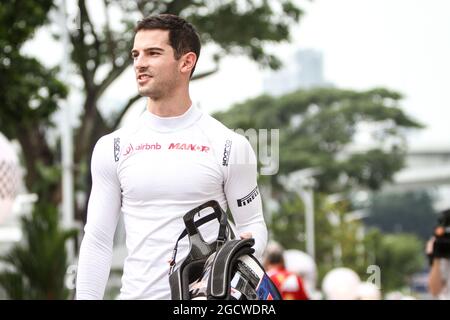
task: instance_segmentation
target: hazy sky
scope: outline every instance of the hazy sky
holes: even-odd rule
[[[306,11],[300,24],[293,29],[291,43],[271,47],[271,51],[279,56],[287,65],[293,52],[301,48],[311,48],[322,52],[324,60],[324,79],[340,88],[363,90],[377,86],[381,86],[401,92],[406,96],[401,105],[405,111],[419,121],[428,126],[426,129],[412,135],[409,141],[416,146],[450,146],[450,53],[450,0],[316,0],[297,2]],[[222,62],[219,73],[201,80],[191,83],[191,94],[195,103],[208,112],[227,108],[232,104],[263,93],[262,88],[263,78],[268,72],[246,58],[240,57],[229,57]],[[109,91],[101,104],[108,109],[136,92],[133,72],[129,69]],[[47,31],[44,30],[37,34],[36,40],[27,46],[26,51],[42,57],[48,56]],[[205,71],[209,68],[206,50],[202,55],[197,69]],[[131,111],[127,119],[133,119],[138,113]],[[137,108],[141,109],[143,102],[139,101]],[[56,48],[54,56],[58,56]]]

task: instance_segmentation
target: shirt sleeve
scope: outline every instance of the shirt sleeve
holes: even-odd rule
[[[229,156],[227,174],[224,187],[226,198],[238,232],[237,237],[244,232],[250,232],[255,240],[255,244],[253,248],[255,249],[255,257],[261,261],[267,242],[267,229],[263,214],[261,196],[258,189],[257,180],[257,163],[255,154],[248,140],[240,135],[236,134],[231,141],[231,146]]]
[[[113,240],[120,213],[121,201],[120,183],[117,177],[115,161],[113,156],[114,146],[108,135],[98,141],[93,151],[91,164],[92,186],[91,192],[88,204],[87,217],[87,222],[84,229],[85,233],[81,244],[78,262],[76,288],[76,299],[84,300],[91,299],[103,299],[104,294],[110,271],[112,261],[113,249]]]

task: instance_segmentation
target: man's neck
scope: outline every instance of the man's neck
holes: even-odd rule
[[[179,116],[185,113],[189,108],[192,104],[190,97],[188,91],[181,94],[174,94],[169,97],[161,99],[155,101],[148,97],[147,106],[147,110],[152,113],[158,116],[163,117],[174,117]]]

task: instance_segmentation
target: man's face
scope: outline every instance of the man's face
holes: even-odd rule
[[[179,66],[178,60],[175,59],[173,49],[169,44],[169,31],[156,29],[157,30],[139,30],[135,36],[132,52],[133,62],[139,93],[143,96],[149,97],[153,100],[158,100],[165,97],[173,91],[180,81]]]

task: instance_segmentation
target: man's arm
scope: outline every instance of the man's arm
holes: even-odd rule
[[[426,250],[425,248],[426,253],[431,259],[431,266],[429,275],[428,280],[429,289],[430,293],[434,296],[438,296],[443,288],[443,284],[444,280],[442,277],[442,267],[440,258],[433,258],[433,249],[436,238],[434,236],[428,240],[426,244]]]
[[[233,140],[230,152],[226,179],[224,189],[228,204],[238,231],[239,235],[244,235],[250,233],[255,240],[255,256],[259,259],[261,259],[267,244],[267,228],[264,219],[262,208],[262,202],[257,183],[257,163],[255,154],[248,140],[244,137],[236,134]]]
[[[91,164],[92,184],[92,188],[88,204],[87,221],[85,228],[85,232],[80,249],[77,272],[76,295],[76,299],[103,299],[104,293],[110,272],[113,250],[113,240],[120,213],[121,201],[121,196],[120,185],[117,176],[113,153],[113,144],[109,136],[105,136],[98,141],[93,151]]]
[[[440,270],[441,266],[440,265],[440,259],[438,258],[434,258],[432,264],[429,276],[429,287],[430,293],[434,296],[438,296],[440,293],[442,289],[443,285],[443,281]]]

